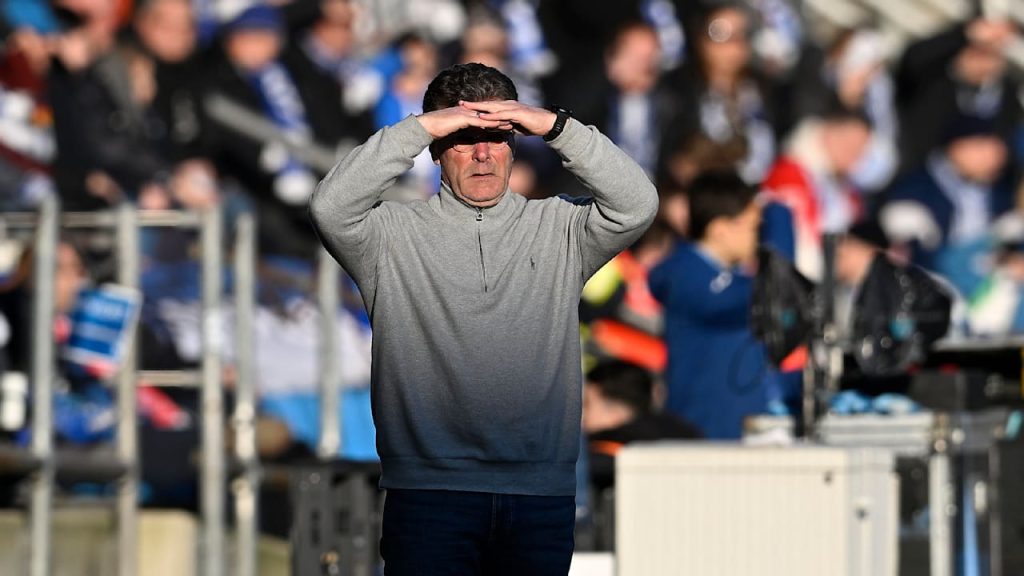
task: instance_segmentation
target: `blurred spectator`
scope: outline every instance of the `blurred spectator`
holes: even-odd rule
[[[580,299],[580,321],[584,325],[585,363],[592,363],[592,358],[611,358],[629,361],[657,374],[665,370],[667,351],[661,336],[663,332],[663,313],[661,304],[651,294],[648,282],[649,271],[666,258],[678,239],[664,221],[656,220],[633,246],[619,254],[592,276],[585,285]]]
[[[438,55],[436,46],[425,38],[414,35],[407,35],[395,41],[393,49],[399,59],[400,67],[390,79],[375,112],[375,128],[393,125],[409,115],[422,113],[422,99],[428,85],[438,71]],[[403,176],[403,180],[411,184],[411,189],[405,193],[415,198],[423,198],[439,192],[439,169],[434,163],[428,151],[424,150],[415,160],[412,170]]]
[[[511,41],[512,37],[507,31],[498,15],[481,8],[471,11],[467,26],[461,38],[461,54],[457,60],[461,63],[478,62],[499,69],[513,80],[517,87],[520,102],[535,106],[544,106],[544,101],[535,75],[530,72],[521,70],[511,58],[512,50]],[[515,0],[505,5],[526,3],[519,0]],[[542,149],[547,147],[537,145]]]
[[[1012,22],[979,18],[954,26],[941,34],[916,42],[907,48],[901,60],[897,77],[897,92],[901,130],[901,173],[918,168],[942,139],[943,122],[936,119],[948,119],[960,114],[989,119],[1000,134],[1009,134],[1021,121],[1021,107],[1018,97],[1018,85],[1006,72],[1005,48],[1018,34]]]
[[[990,227],[997,217],[1013,207],[1013,191],[1006,174],[1007,146],[1000,136],[995,118],[959,115],[946,126],[941,146],[932,153],[924,166],[896,181],[887,195],[879,214],[879,220],[892,242],[909,247],[914,262],[946,277],[962,295],[973,294],[982,277],[987,274]]]
[[[55,179],[66,209],[91,209],[105,207],[127,199],[145,199],[163,185],[159,179],[170,171],[167,161],[153,142],[160,137],[146,109],[153,96],[152,78],[138,69],[144,65],[135,52],[123,52],[117,49],[115,37],[118,16],[114,0],[66,0],[58,5],[58,15],[64,28],[54,41],[56,56],[48,78],[48,94],[53,110],[58,152],[54,165]]]
[[[700,438],[700,430],[671,414],[662,412],[654,407],[655,385],[652,376],[641,367],[622,361],[610,361],[598,365],[586,374],[583,401],[583,429],[587,437],[591,482],[599,489],[614,485],[614,457],[624,445],[634,442],[675,438],[680,439]]]
[[[835,319],[841,334],[848,334],[852,317],[852,309],[857,290],[867,275],[874,259],[879,252],[889,251],[890,245],[884,231],[874,220],[863,219],[850,226],[846,233],[841,236],[836,244],[834,272],[837,285]]]
[[[650,22],[659,30],[659,23],[648,20],[644,9],[646,4],[666,4],[660,1],[648,2],[641,0],[599,0],[595,1],[565,0],[546,0],[539,3],[538,14],[547,43],[557,58],[558,70],[544,79],[542,86],[548,101],[573,110],[576,117],[585,123],[596,124],[602,121],[602,111],[606,105],[603,96],[605,83],[604,56],[618,30],[627,22]],[[685,16],[689,3],[672,0],[674,18],[681,19]],[[663,50],[673,48],[662,46]]]
[[[599,128],[642,167],[653,179],[656,170],[663,130],[675,113],[675,98],[664,86],[659,86],[661,52],[656,29],[644,23],[625,24],[618,32],[606,52],[605,71],[609,86]]]
[[[365,61],[365,55],[360,54],[355,26],[364,11],[351,0],[325,0],[321,5],[321,15],[308,29],[301,32],[297,41],[301,50],[320,70],[334,78],[341,85],[343,104],[348,114],[357,117],[361,121],[369,122],[368,118],[364,120],[362,116],[367,113],[377,104],[384,90],[384,77]]]
[[[540,26],[537,14],[537,6],[540,0],[488,0],[488,4],[498,12],[507,31],[507,39],[509,71],[533,81],[553,71],[558,64],[554,55],[548,48]],[[516,80],[522,102],[523,91],[522,84]],[[527,103],[536,105],[540,101]]]
[[[804,27],[799,14],[792,0],[749,0],[750,6],[757,12],[761,25],[752,39],[752,44],[763,70],[773,78],[783,77],[790,73],[797,63],[804,40]]]
[[[51,175],[51,164],[56,153],[52,111],[46,98],[45,77],[51,60],[46,38],[29,28],[24,28],[12,34],[0,50],[0,211],[31,209],[44,197],[55,193]]]
[[[121,53],[125,59],[141,113],[146,117],[150,142],[167,166],[170,173],[157,175],[161,186],[149,188],[139,204],[147,208],[180,208],[200,209],[216,205],[222,200],[216,181],[216,170],[208,158],[200,98],[203,87],[202,82],[207,63],[206,52],[197,53],[197,33],[194,13],[189,0],[148,0],[137,8],[133,21],[134,36],[124,43]],[[162,231],[163,244],[187,245],[171,239],[181,237],[182,231]]]
[[[764,184],[771,196],[787,206],[793,214],[796,237],[796,264],[801,273],[816,280],[822,276],[822,259],[821,242],[823,233],[841,233],[865,211],[859,190],[850,181],[850,175],[861,160],[871,138],[871,129],[865,117],[858,112],[837,105],[819,118],[809,118],[801,122],[787,143],[786,150],[773,167]]]
[[[484,9],[479,9],[471,12],[467,26],[461,37],[461,54],[458,59],[460,63],[466,63],[475,62],[503,70],[506,75],[512,72],[507,64],[508,60],[508,35],[502,23],[495,15]]]
[[[969,324],[971,335],[1002,336],[1024,333],[1024,267],[1024,218],[1018,212],[1011,212],[1000,218],[993,227],[995,243],[993,269],[969,298]]]
[[[662,221],[656,220],[634,245],[619,254],[594,275],[585,286],[583,294],[583,303],[596,308],[590,317],[612,317],[652,335],[659,335],[662,331],[662,315],[661,306],[650,293],[647,281],[648,272],[660,263],[670,254],[678,239],[669,226]],[[597,313],[597,309],[604,308],[613,303],[615,309],[605,314]]]
[[[328,166],[313,166],[297,157],[296,151],[316,151],[333,159],[335,149],[348,137],[354,137],[352,124],[342,112],[339,86],[293,50],[285,50],[283,22],[277,9],[266,5],[256,5],[244,11],[223,28],[223,54],[213,64],[205,96],[229,107],[230,113],[207,105],[203,111],[209,115],[208,149],[220,175],[240,185],[252,198],[260,215],[260,248],[263,253],[312,258],[317,244],[306,214],[306,202],[314,187]]]
[[[713,156],[717,164],[729,163],[749,182],[758,182],[763,179],[775,157],[776,147],[772,90],[752,69],[750,38],[753,33],[749,12],[741,2],[717,3],[692,21],[688,38],[692,56],[670,82],[679,95],[678,114],[667,132],[672,136],[664,142],[664,168],[676,179],[684,183],[693,176],[694,157]],[[711,149],[714,153],[709,154],[703,149]]]
[[[438,65],[438,56],[436,46],[425,38],[413,35],[407,35],[397,40],[393,46],[401,66],[391,78],[377,107],[375,124],[376,128],[392,125],[410,114],[422,113],[422,98],[427,86],[436,73]]]
[[[156,137],[163,153],[175,162],[202,155],[200,115],[198,97],[201,85],[203,63],[196,58],[196,30],[194,14],[189,0],[147,0],[137,7],[133,22],[136,50],[132,55],[132,64],[141,77],[136,83],[143,84],[148,98],[139,98],[152,110],[155,122],[160,122],[153,130],[163,137]]]
[[[665,336],[669,350],[667,374],[668,394],[665,409],[698,426],[706,437],[717,439],[741,437],[743,420],[746,416],[766,412],[771,401],[781,399],[776,376],[767,363],[763,346],[754,339],[750,327],[752,277],[743,270],[755,259],[761,216],[761,204],[755,200],[756,190],[733,173],[706,173],[696,179],[689,190],[690,224],[690,241],[678,244],[674,253],[650,273],[651,292],[665,307]]]
[[[888,251],[890,247],[889,241],[883,229],[873,220],[865,219],[853,224],[840,239],[836,246],[835,278],[840,284],[848,286],[855,286],[861,283],[866,276],[874,257],[880,252]]]
[[[793,111],[798,120],[808,116],[817,116],[827,111],[828,104],[836,99],[847,109],[863,110],[872,128],[871,140],[864,154],[849,175],[851,182],[864,192],[876,192],[888,185],[898,166],[899,158],[897,147],[898,127],[893,80],[885,66],[886,52],[884,39],[880,34],[869,29],[841,31],[824,54],[814,49],[807,50],[797,74],[794,96],[796,101]]]
[[[658,184],[659,200],[659,211],[657,220],[665,224],[676,238],[684,238],[688,236],[689,220],[689,209],[686,189],[671,179],[664,179]]]
[[[110,374],[99,374],[77,360],[69,360],[65,353],[75,329],[76,308],[80,303],[80,297],[91,284],[83,259],[76,248],[68,241],[61,241],[57,247],[53,292],[54,296],[54,315],[53,337],[57,348],[58,364],[58,378],[54,391],[54,430],[60,440],[78,443],[91,443],[112,438],[114,428],[114,400],[111,390],[102,379]],[[25,250],[17,272],[0,287],[0,311],[11,320],[10,357],[12,370],[29,374],[32,355],[32,346],[29,306],[33,291],[31,271],[34,252]]]

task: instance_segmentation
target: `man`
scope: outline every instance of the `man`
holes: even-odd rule
[[[657,30],[651,25],[644,23],[629,23],[622,27],[615,35],[606,53],[605,60],[605,74],[608,84],[604,110],[600,119],[607,126],[606,130],[612,140],[643,167],[652,176],[656,170],[662,128],[674,114],[676,98],[666,87],[658,84],[660,72],[661,51]]]
[[[764,186],[772,197],[789,208],[793,216],[796,239],[796,266],[803,275],[815,280],[822,278],[822,236],[827,233],[841,233],[863,214],[864,196],[851,179],[871,141],[872,129],[862,112],[846,108],[836,101],[829,110],[817,117],[809,117],[799,124],[787,144],[786,151],[777,161],[764,181]]]
[[[643,232],[655,215],[658,196],[638,165],[594,129],[578,123],[566,114],[519,104],[514,84],[497,70],[478,64],[463,64],[444,70],[431,83],[424,97],[423,113],[382,129],[340,162],[319,186],[310,203],[312,219],[326,247],[358,283],[373,326],[372,397],[382,468],[381,486],[387,490],[381,548],[387,574],[567,574],[573,546],[575,467],[580,444],[581,374],[577,306],[584,281]],[[508,183],[514,152],[513,133],[545,136],[569,170],[593,190],[593,199],[553,198],[533,201],[509,192]],[[441,192],[428,200],[402,204],[379,201],[382,193],[413,164],[414,158],[427,146],[441,171]]]
[[[599,364],[587,373],[584,394],[583,428],[588,440],[590,473],[591,482],[596,488],[603,489],[614,485],[614,459],[621,448],[630,442],[649,441],[672,438],[679,439],[692,439],[701,437],[699,431],[688,423],[671,414],[655,409],[655,384],[651,374],[639,365],[619,360],[611,360]]]
[[[951,118],[943,133],[942,144],[930,154],[925,164],[894,182],[879,210],[878,221],[894,245],[909,251],[913,262],[948,279],[961,294],[972,295],[980,287],[984,277],[990,270],[983,263],[988,260],[993,225],[999,217],[1013,208],[1015,197],[1007,164],[1009,155],[1007,143],[993,120],[982,117],[958,115]]]
[[[704,173],[690,187],[690,241],[680,243],[673,254],[650,272],[649,281],[652,294],[662,303],[665,313],[665,337],[669,352],[666,376],[668,387],[666,410],[697,426],[709,439],[736,439],[741,437],[743,420],[746,416],[766,412],[770,401],[782,399],[777,375],[768,368],[763,348],[754,338],[749,324],[753,280],[744,270],[755,258],[762,218],[762,205],[756,198],[757,190],[743,181],[734,171]]]
[[[1011,134],[1023,117],[1018,95],[1020,84],[1010,72],[1006,55],[1019,34],[1017,25],[1007,18],[991,14],[954,24],[933,36],[921,39],[907,46],[896,68],[896,91],[901,137],[898,144],[901,156],[900,174],[904,174],[917,169],[943,141],[943,123],[936,120],[961,115],[978,117],[990,121],[1002,136]]]
[[[230,113],[223,113],[209,103],[219,101],[263,120],[266,127],[272,127],[288,141],[332,151],[348,142],[355,143],[370,132],[348,117],[340,105],[341,93],[339,85],[286,43],[286,23],[283,13],[274,6],[258,3],[243,10],[221,28],[221,49],[210,62],[208,77],[204,77],[204,145],[221,176],[238,184],[251,199],[260,215],[259,250],[264,255],[310,260],[315,253],[317,241],[310,228],[307,213],[308,200],[324,170],[288,151],[281,143],[266,139]]]

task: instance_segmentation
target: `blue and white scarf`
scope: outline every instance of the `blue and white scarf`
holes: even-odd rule
[[[306,117],[306,112],[295,83],[287,71],[280,63],[275,61],[260,70],[247,75],[247,79],[259,95],[266,113],[287,139],[296,144],[307,143],[313,141],[313,134]],[[282,201],[291,205],[299,205],[306,202],[317,180],[310,170],[284,150],[278,154],[264,154],[265,168],[275,174],[274,193]]]

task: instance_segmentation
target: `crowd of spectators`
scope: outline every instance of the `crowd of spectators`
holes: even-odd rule
[[[1021,94],[1004,51],[1021,33],[1009,19],[975,16],[895,50],[872,21],[844,30],[812,25],[790,0],[429,0],[276,0],[260,3],[178,0],[6,0],[0,21],[0,210],[32,210],[45,195],[56,194],[66,210],[97,210],[128,201],[146,209],[219,207],[228,215],[254,209],[259,218],[261,345],[294,347],[285,363],[314,356],[316,324],[310,298],[317,241],[307,218],[305,202],[335,159],[377,129],[419,112],[423,93],[437,71],[453,63],[475,61],[499,68],[515,81],[524,102],[566,106],[580,120],[600,128],[647,171],[662,196],[659,218],[638,244],[615,259],[588,284],[581,307],[589,365],[610,358],[640,366],[658,378],[632,394],[603,383],[590,404],[615,393],[629,399],[631,414],[647,415],[653,401],[688,417],[694,408],[684,406],[688,362],[704,361],[686,342],[664,343],[678,317],[671,309],[672,268],[660,267],[653,287],[646,274],[683,249],[697,263],[707,256],[700,243],[715,217],[732,223],[748,203],[731,212],[703,193],[701,230],[692,235],[690,189],[704,174],[734,172],[744,185],[757,189],[761,240],[777,245],[809,279],[822,278],[822,235],[871,225],[895,253],[947,278],[967,304],[965,334],[994,337],[1024,331],[1024,223],[1018,208],[1024,145]],[[170,233],[146,237],[143,318],[157,363],[171,356],[184,365],[198,360],[195,293],[186,264],[194,238]],[[742,276],[752,251],[708,267],[709,300],[732,297],[726,321],[695,325],[695,340],[747,343],[748,332],[723,333],[746,321],[750,295]],[[539,138],[521,138],[510,186],[527,197],[586,193]],[[395,199],[423,198],[438,192],[438,169],[426,151],[390,194]],[[308,403],[290,396],[263,407],[289,424],[290,437],[312,443]],[[275,371],[267,354],[262,387],[269,399],[292,391],[309,396],[316,382],[286,383],[295,371]],[[346,298],[343,329],[364,357],[369,336],[357,298]],[[714,438],[740,435],[732,415],[726,427],[691,431]],[[776,394],[763,393],[743,414],[769,410]],[[347,377],[356,388],[369,382],[363,361]],[[602,383],[630,371],[618,365],[596,373]]]

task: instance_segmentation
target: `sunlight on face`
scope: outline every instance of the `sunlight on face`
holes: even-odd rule
[[[438,143],[442,150],[436,160],[440,167],[442,180],[448,184],[456,196],[471,206],[482,208],[493,206],[498,203],[507,190],[513,162],[513,153],[510,139],[501,142],[502,135],[492,135],[480,138],[471,138],[469,142],[464,142],[456,145],[443,139]]]

